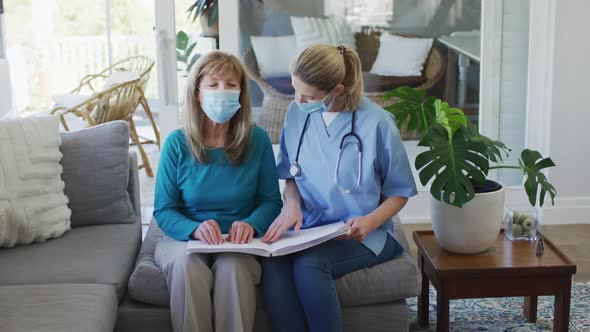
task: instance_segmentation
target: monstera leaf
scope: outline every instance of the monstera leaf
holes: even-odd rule
[[[468,122],[465,130],[469,141],[483,144],[485,148],[484,156],[491,161],[495,163],[503,161],[502,151],[505,155],[507,158],[511,150],[503,143],[499,141],[495,141],[487,137],[480,134],[478,130],[477,126],[470,122]]]
[[[420,136],[424,135],[435,122],[436,112],[434,108],[434,103],[436,99],[433,97],[425,97],[425,90],[417,90],[407,87],[400,87],[384,94],[382,99],[384,102],[393,98],[399,99],[398,101],[384,108],[395,115],[397,125],[400,129],[408,120],[407,127],[407,131],[413,131],[417,129]]]
[[[434,100],[434,107],[436,114],[436,123],[442,126],[447,130],[449,139],[452,139],[453,135],[458,129],[466,126],[468,121],[462,110],[457,108],[453,108],[449,107],[448,103],[444,102],[440,100]]]
[[[417,145],[430,147],[429,151],[422,152],[416,157],[415,166],[419,173],[419,177],[422,185],[426,185],[434,177],[430,190],[434,198],[455,206],[461,207],[476,196],[472,181],[479,185],[483,185],[489,169],[489,161],[483,155],[486,150],[484,144],[470,141],[466,135],[465,128],[459,126],[450,140],[447,129],[440,125],[434,125],[425,136]]]
[[[535,206],[537,201],[537,193],[540,192],[539,205],[543,207],[546,193],[549,193],[553,206],[554,204],[554,198],[557,194],[556,190],[548,181],[545,175],[541,171],[542,169],[555,166],[554,162],[549,158],[543,158],[541,154],[537,151],[528,149],[522,151],[519,163],[526,175],[526,180],[524,186],[531,205]]]
[[[417,130],[422,138],[417,145],[429,148],[429,150],[421,153],[416,157],[415,166],[419,173],[420,182],[425,186],[432,180],[430,191],[435,199],[460,208],[476,196],[474,186],[483,186],[490,169],[506,168],[511,169],[522,169],[526,176],[525,187],[530,203],[535,206],[537,199],[542,207],[545,197],[548,192],[553,204],[556,191],[542,172],[544,168],[556,166],[550,158],[543,158],[539,152],[526,149],[521,153],[520,166],[508,166],[498,165],[490,166],[490,162],[501,163],[511,150],[501,141],[493,140],[479,133],[477,126],[472,124],[461,109],[450,107],[447,103],[433,97],[427,97],[425,91],[404,87],[400,87],[386,93],[381,100],[385,101],[392,99],[393,104],[384,108],[394,114],[399,128],[406,124],[409,131]]]
[[[182,30],[178,32],[176,38],[176,48],[181,50],[185,50],[187,48],[189,40],[189,36]]]

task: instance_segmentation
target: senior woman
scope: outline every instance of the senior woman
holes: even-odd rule
[[[155,254],[156,263],[161,267],[169,288],[173,331],[252,331],[256,306],[255,286],[260,282],[261,270],[258,261],[251,255],[235,253],[203,254],[187,254],[187,240],[196,239],[208,244],[218,244],[228,240],[234,243],[249,243],[254,236],[262,236],[279,213],[282,207],[272,146],[266,132],[253,124],[246,76],[243,66],[235,56],[217,51],[201,57],[190,72],[187,86],[184,128],[173,131],[167,138],[163,146],[156,181],[154,216],[166,236],[158,242]],[[227,239],[223,238],[222,233],[229,233]]]

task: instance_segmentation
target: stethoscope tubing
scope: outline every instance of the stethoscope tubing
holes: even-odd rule
[[[362,176],[362,152],[363,148],[362,141],[358,135],[354,132],[356,119],[356,111],[352,111],[351,131],[343,136],[340,142],[334,175],[334,182],[337,188],[342,192],[346,194],[349,194],[360,187]],[[338,174],[343,148],[348,137],[353,137],[358,141],[354,143],[357,147],[359,157],[358,162],[359,173],[356,185],[354,189],[346,189],[341,187],[338,180]],[[295,161],[291,166],[294,171],[292,172],[291,176],[301,176],[301,169],[299,165],[299,157],[304,135],[309,124],[311,114],[308,114],[304,125],[300,134]]]

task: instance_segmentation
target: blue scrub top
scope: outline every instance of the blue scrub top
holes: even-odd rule
[[[342,112],[327,127],[320,113],[312,114],[301,144],[299,159],[302,175],[294,177],[302,199],[303,229],[342,221],[346,221],[352,217],[362,216],[371,213],[387,198],[392,196],[409,197],[416,195],[417,191],[407,155],[395,122],[394,116],[364,96],[356,112],[355,131],[362,141],[362,174],[360,187],[350,194],[344,194],[335,186],[335,172],[339,146],[343,136],[351,131],[352,112]],[[278,175],[280,179],[291,179],[289,168],[295,161],[299,140],[307,115],[300,111],[296,103],[292,102],[287,113],[280,143],[280,151],[277,162]],[[355,187],[359,171],[358,162],[359,156],[354,144],[345,144],[338,172],[340,186],[347,189]],[[387,233],[393,235],[393,223],[386,222],[366,238],[362,243],[378,256],[385,244]],[[345,143],[356,142],[355,138],[347,138]]]

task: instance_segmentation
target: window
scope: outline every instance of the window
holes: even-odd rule
[[[2,14],[4,13],[3,4],[3,0],[0,0],[0,59],[5,58],[5,49],[4,42],[5,38],[4,33],[4,19]]]
[[[156,52],[152,28],[154,24],[154,9],[152,0],[108,0],[102,1],[84,0],[4,0],[6,51],[11,69],[14,101],[18,112],[31,112],[46,111],[54,104],[51,96],[66,93],[75,88],[83,76],[99,72],[115,62],[132,55],[140,54],[155,58]],[[147,89],[147,96],[154,98],[157,94],[157,82],[155,69]]]

